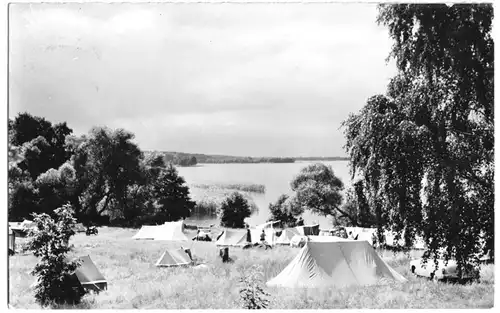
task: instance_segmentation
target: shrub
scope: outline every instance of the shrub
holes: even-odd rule
[[[266,309],[269,303],[269,302],[265,297],[270,295],[264,291],[265,290],[261,287],[262,283],[262,270],[259,265],[255,265],[247,272],[243,272],[239,282],[243,285],[239,290],[241,303],[243,308],[248,309]]]
[[[40,259],[34,268],[31,274],[37,277],[37,283],[35,289],[35,299],[43,306],[54,304],[62,304],[66,303],[75,304],[79,303],[83,295],[80,289],[75,288],[74,272],[79,265],[77,261],[68,261],[66,254],[72,249],[69,244],[69,240],[75,233],[73,229],[77,219],[73,218],[73,211],[70,205],[65,205],[62,207],[54,210],[55,220],[45,213],[39,214],[33,214],[35,227],[29,230],[29,234],[28,249],[34,252],[34,255]]]
[[[237,192],[234,192],[222,202],[219,213],[221,226],[225,227],[238,228],[244,228],[244,219],[250,216],[251,212],[249,204],[246,198],[241,194]]]
[[[269,204],[270,218],[269,216],[268,221],[280,221],[280,224],[284,227],[293,227],[298,226],[297,222],[297,218],[304,212],[301,206],[296,202],[294,197],[290,197],[286,194],[282,194],[274,204],[272,203]]]

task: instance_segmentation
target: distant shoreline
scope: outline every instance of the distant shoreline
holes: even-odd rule
[[[145,151],[146,154],[158,154],[162,155],[168,159],[186,159],[195,158],[196,162],[195,164],[242,164],[265,163],[294,163],[297,161],[349,161],[348,157],[335,156],[331,157],[260,157],[240,156],[218,155],[213,155],[192,153],[157,151]]]

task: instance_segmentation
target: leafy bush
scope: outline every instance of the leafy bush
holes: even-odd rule
[[[249,204],[246,198],[242,194],[235,192],[228,197],[223,201],[221,207],[219,211],[220,221],[221,226],[225,227],[238,228],[244,228],[244,219],[250,216],[251,212]]]
[[[259,265],[254,265],[248,272],[244,272],[240,278],[240,282],[242,286],[239,291],[241,303],[243,308],[248,309],[266,309],[269,303],[269,302],[265,297],[271,294],[266,293],[262,287],[262,271]]]
[[[74,304],[79,303],[83,295],[80,289],[75,288],[75,281],[73,273],[80,264],[76,261],[68,261],[66,254],[72,249],[69,244],[69,240],[75,233],[73,229],[77,219],[73,218],[73,211],[70,205],[66,205],[53,211],[57,220],[54,220],[46,213],[38,214],[33,214],[35,227],[29,230],[29,234],[28,249],[34,252],[34,255],[40,259],[31,273],[37,277],[37,283],[35,287],[35,297],[37,302],[44,306],[55,304],[69,303]]]
[[[268,221],[280,221],[283,227],[293,227],[297,226],[297,219],[303,212],[302,207],[295,201],[294,197],[290,197],[286,194],[282,194],[274,204],[272,203],[269,204],[270,217],[269,217]]]

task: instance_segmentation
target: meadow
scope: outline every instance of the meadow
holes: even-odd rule
[[[239,297],[239,278],[245,273],[251,271],[254,264],[261,267],[263,284],[282,270],[298,253],[299,248],[277,247],[270,250],[230,248],[229,253],[234,263],[221,263],[217,248],[213,242],[171,242],[132,240],[131,238],[138,230],[132,229],[101,227],[97,236],[86,236],[82,232],[70,239],[75,248],[72,256],[89,255],[108,281],[108,289],[98,294],[85,295],[82,303],[76,306],[65,306],[61,308],[93,309],[241,309]],[[375,286],[314,290],[274,288],[264,287],[269,294],[269,309],[338,309],[369,308],[378,309],[395,308],[399,309],[416,308],[440,309],[491,308],[494,302],[494,265],[484,265],[481,270],[481,281],[463,285],[431,281],[413,276],[409,270],[409,261],[421,255],[421,251],[412,251],[407,254],[382,251],[378,252],[387,263],[408,279],[407,283]],[[35,278],[29,274],[38,260],[32,255],[19,255],[9,257],[9,304],[18,309],[38,309],[30,286]],[[204,263],[206,267],[159,268],[154,265],[166,248],[177,248],[181,245],[191,250],[196,263]],[[194,232],[188,232],[188,237],[194,236]]]

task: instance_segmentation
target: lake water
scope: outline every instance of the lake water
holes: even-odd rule
[[[294,163],[268,163],[246,164],[203,164],[193,167],[178,167],[179,174],[184,177],[188,184],[214,184],[218,183],[229,184],[263,184],[266,188],[265,194],[259,194],[251,193],[252,197],[260,211],[254,213],[251,217],[245,220],[251,227],[265,222],[269,216],[269,212],[268,207],[270,203],[275,203],[281,194],[291,194],[290,182],[300,171],[304,167],[315,162],[296,162]],[[348,161],[324,161],[323,163],[327,165],[331,165],[335,175],[341,179],[346,187],[350,185],[350,179]],[[321,228],[329,228],[331,225],[331,220],[326,217],[316,215],[306,210],[303,215],[304,220],[306,224],[317,222]],[[205,222],[215,223],[215,220],[211,220],[204,218]]]

